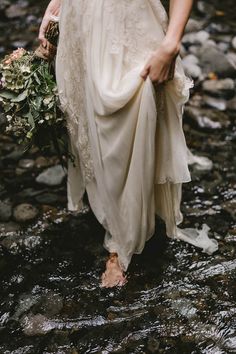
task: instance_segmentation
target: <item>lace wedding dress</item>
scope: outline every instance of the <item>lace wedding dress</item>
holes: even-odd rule
[[[191,180],[188,165],[188,154],[182,126],[183,105],[189,99],[189,92],[192,82],[185,76],[180,57],[177,58],[174,79],[155,89],[149,77],[144,81],[139,74],[150,55],[161,44],[169,21],[160,0],[63,0],[59,20],[60,33],[56,63],[56,75],[61,105],[66,117],[70,140],[70,148],[76,157],[75,166],[69,160],[67,185],[68,197],[68,210],[81,210],[83,193],[87,191],[90,205],[96,217],[105,229],[104,247],[111,252],[117,252],[122,269],[126,271],[134,253],[141,253],[147,241],[154,233],[156,213],[165,221],[167,234],[171,238],[184,240],[202,248],[206,252],[210,254],[217,249],[217,241],[208,238],[206,227],[201,230],[189,229],[182,230],[177,226],[183,219],[180,209],[182,184]]]

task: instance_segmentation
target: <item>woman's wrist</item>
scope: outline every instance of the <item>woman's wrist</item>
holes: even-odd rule
[[[162,47],[171,55],[175,56],[179,53],[181,44],[180,40],[177,39],[172,37],[165,36],[161,44]]]

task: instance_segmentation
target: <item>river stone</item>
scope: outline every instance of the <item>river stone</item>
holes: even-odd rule
[[[202,66],[205,73],[214,72],[219,75],[223,77],[235,77],[236,75],[236,71],[234,66],[232,63],[224,53],[219,50],[216,46],[208,43],[208,44],[203,45],[200,51],[199,52],[199,58]]]
[[[32,169],[34,166],[34,160],[32,159],[21,159],[21,161],[20,159],[18,163],[19,167],[20,167],[24,169]]]
[[[235,92],[235,86],[234,81],[230,78],[225,78],[227,79],[215,80],[206,80],[203,84],[202,86],[204,91],[215,96],[220,96],[220,97],[229,95],[231,92],[231,94]]]
[[[232,46],[236,51],[236,35],[234,38],[233,36],[232,42]]]
[[[16,206],[13,211],[13,215],[16,221],[19,222],[25,222],[30,221],[36,218],[39,212],[39,210],[34,206],[28,203],[23,203]]]
[[[234,111],[236,111],[236,97],[234,97],[234,98],[228,101],[227,104],[227,109]]]
[[[51,161],[50,159],[43,156],[40,156],[36,158],[35,161],[35,165],[37,168],[41,168],[50,166],[51,165]]]
[[[9,233],[14,233],[20,230],[20,225],[18,223],[11,221],[7,222],[4,222],[0,223],[0,232],[2,236],[4,236]]]
[[[7,8],[5,12],[7,17],[10,19],[11,19],[24,16],[27,14],[27,8],[23,8],[25,7],[18,5],[20,4],[13,4]]]
[[[24,334],[28,336],[43,335],[50,331],[51,329],[47,322],[49,322],[47,318],[41,314],[38,314],[34,315],[30,313],[22,318],[21,322],[21,326],[22,324]]]
[[[32,250],[38,248],[41,244],[43,239],[39,236],[31,235],[19,235],[9,234],[0,242],[3,247],[4,247],[13,254],[19,254],[21,250],[25,250],[32,251]]]
[[[227,103],[226,100],[219,98],[212,97],[207,95],[203,95],[203,100],[206,105],[217,109],[221,111],[225,111],[227,107]]]
[[[55,165],[57,166],[53,166],[47,169],[38,175],[36,179],[36,182],[48,185],[49,186],[56,186],[61,184],[66,174],[61,165]]]
[[[183,36],[182,41],[185,44],[202,44],[209,39],[209,33],[203,30],[201,30],[201,31],[189,33],[187,33]]]
[[[203,22],[198,20],[196,20],[192,18],[190,18],[187,23],[186,27],[185,28],[185,33],[197,32],[201,30],[203,27]]]
[[[187,75],[192,77],[195,78],[201,77],[202,73],[202,71],[200,67],[198,66],[199,60],[195,55],[191,54],[185,56],[182,61],[184,68],[185,71]]]
[[[11,218],[12,212],[12,203],[8,200],[1,201],[0,199],[0,221],[7,221]]]
[[[215,6],[207,3],[204,1],[198,1],[197,3],[197,7],[198,11],[204,15],[204,16],[209,18],[210,17],[214,16],[216,11],[215,8]]]
[[[199,127],[204,128],[213,129],[217,129],[223,127],[228,127],[230,123],[228,116],[224,113],[217,110],[207,109],[188,106],[186,108],[185,106],[185,111],[186,117],[191,119],[197,123]]]

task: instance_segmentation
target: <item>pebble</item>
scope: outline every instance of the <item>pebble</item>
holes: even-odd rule
[[[232,46],[236,51],[236,35],[234,38],[233,36],[232,42]]]
[[[225,111],[227,107],[227,101],[222,98],[217,98],[206,95],[203,96],[204,103],[208,106],[213,107],[211,108],[216,108],[221,111]]]
[[[18,163],[19,167],[20,167],[24,169],[32,169],[34,166],[34,160],[32,159],[21,159],[21,161],[20,159]]]
[[[14,233],[19,231],[20,229],[20,225],[17,223],[13,221],[8,221],[10,222],[1,222],[0,225],[0,233],[5,236],[6,234],[10,233]]]
[[[1,201],[0,199],[0,221],[7,221],[11,218],[12,212],[12,203],[8,200]]]
[[[188,22],[185,29],[185,33],[197,32],[201,30],[204,26],[203,21],[196,20],[192,18],[191,17],[188,21]]]
[[[34,219],[38,216],[39,212],[39,210],[34,206],[28,203],[23,203],[18,205],[14,208],[13,213],[14,218],[16,221],[21,223],[30,221]]]
[[[202,44],[209,39],[210,36],[209,33],[203,30],[196,32],[188,33],[183,36],[182,41],[185,44]]]
[[[228,116],[223,112],[220,112],[217,110],[208,109],[204,108],[199,108],[189,106],[185,108],[185,113],[187,117],[191,119],[197,123],[199,127],[203,128],[218,129],[222,127],[228,127],[230,123]]]
[[[58,165],[50,167],[38,175],[36,179],[36,182],[48,185],[49,186],[56,186],[61,184],[66,174],[61,165]]]
[[[186,74],[191,77],[195,79],[201,77],[202,73],[202,71],[199,65],[198,66],[199,60],[195,55],[191,54],[188,54],[190,55],[185,56],[182,61]]]
[[[228,101],[227,104],[227,109],[234,111],[236,111],[236,97],[234,97],[234,98]]]
[[[234,81],[230,78],[224,78],[226,79],[216,80],[208,80],[204,81],[202,87],[204,91],[215,96],[218,96],[223,97],[221,96],[226,96],[235,92],[235,86]]]
[[[225,54],[221,51],[214,45],[208,43],[208,44],[202,46],[202,47],[199,53],[199,57],[203,71],[204,73],[214,72],[219,75],[223,77],[235,77],[236,75],[235,67],[234,66]]]

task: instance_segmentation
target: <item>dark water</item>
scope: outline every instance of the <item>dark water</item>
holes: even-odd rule
[[[235,199],[235,112],[226,110],[223,117],[216,109],[220,128],[201,127],[188,118],[183,119],[187,143],[193,152],[210,158],[214,163],[211,171],[199,171],[196,166],[192,168],[192,182],[184,185],[182,209],[185,215],[184,226],[197,226],[207,223],[210,227],[210,237],[214,236],[219,241],[219,250],[211,257],[188,244],[166,239],[164,225],[158,220],[156,234],[148,243],[141,255],[134,255],[128,271],[128,283],[121,289],[100,289],[99,284],[107,254],[102,245],[104,232],[90,211],[76,216],[66,211],[66,182],[51,188],[37,184],[34,179],[44,167],[38,163],[41,153],[34,148],[24,156],[13,140],[0,133],[0,200],[8,200],[12,208],[21,203],[28,202],[36,206],[40,212],[35,222],[17,225],[12,215],[0,222],[0,354],[19,354],[134,353],[219,354],[236,352],[235,257],[236,230]],[[38,3],[17,2],[27,12],[16,18],[6,19],[1,9],[1,26],[0,45],[3,53],[15,47],[14,41],[23,41],[30,48],[36,44],[35,38],[39,22],[37,18],[42,11]],[[211,19],[214,23],[228,24],[230,35],[235,35],[234,14],[231,10],[235,1],[214,2],[226,15]],[[26,157],[36,162],[32,168],[21,168],[20,161]],[[52,166],[57,160],[51,156],[46,162]],[[192,94],[201,96],[201,88],[196,87]],[[195,12],[196,19],[201,15]]]

